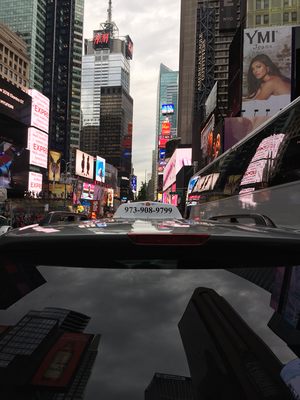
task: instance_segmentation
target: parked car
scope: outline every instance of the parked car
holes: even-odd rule
[[[38,223],[42,226],[47,225],[58,224],[62,223],[73,222],[84,221],[89,219],[88,215],[83,213],[78,213],[66,211],[51,211]]]

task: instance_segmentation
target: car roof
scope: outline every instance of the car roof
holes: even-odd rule
[[[77,267],[116,268],[130,268],[129,261],[133,261],[134,268],[139,268],[139,260],[153,260],[149,264],[149,268],[162,268],[162,260],[174,260],[174,268],[184,269],[189,268],[220,268],[272,266],[283,266],[300,264],[300,232],[296,230],[246,224],[237,224],[211,220],[198,222],[181,219],[160,220],[126,219],[109,219],[82,221],[76,223],[45,226],[34,225],[11,230],[0,238],[0,252],[5,260],[13,262],[25,259],[33,265],[63,265]]]

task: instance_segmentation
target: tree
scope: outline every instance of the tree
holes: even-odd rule
[[[141,187],[138,193],[137,200],[139,201],[143,201],[147,200],[147,184],[146,182],[142,182],[141,185]]]

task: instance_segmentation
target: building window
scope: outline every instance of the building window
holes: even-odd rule
[[[298,21],[297,20],[297,12],[292,12],[291,15],[292,22]]]
[[[264,15],[263,18],[264,24],[269,24],[269,15],[267,14],[268,15]]]
[[[260,15],[256,15],[256,25],[260,25],[261,23],[261,16]]]
[[[262,8],[261,0],[256,0],[256,8],[257,10]]]
[[[289,13],[285,12],[284,14],[283,12],[283,22],[288,22],[289,20]]]

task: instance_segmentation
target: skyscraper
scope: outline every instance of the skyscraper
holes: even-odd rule
[[[155,173],[152,178],[154,183],[154,191],[153,198],[160,200],[162,199],[162,181],[164,168],[166,164],[165,157],[165,142],[170,139],[177,137],[177,126],[178,94],[178,71],[174,71],[163,64],[160,64],[159,77],[158,81],[157,94],[156,123],[156,137],[154,165],[152,169]]]
[[[247,28],[257,27],[283,25],[296,25],[300,23],[299,1],[295,0],[277,0],[276,5],[268,0],[247,0]]]
[[[159,373],[155,373],[150,383],[145,391],[145,400],[162,400],[166,399],[173,400],[193,400],[193,395],[191,378],[189,377]]]
[[[131,170],[132,125],[133,101],[130,95],[130,60],[132,56],[132,42],[129,36],[120,37],[117,26],[112,20],[111,12],[112,8],[111,1],[109,1],[108,16],[107,21],[101,24],[99,29],[93,31],[93,39],[85,39],[82,74],[81,111],[82,115],[81,132],[81,149],[94,156],[98,155],[105,158],[107,162],[118,168],[119,172],[126,172],[129,178]]]
[[[83,19],[84,0],[67,0],[62,2],[57,0],[29,0],[25,3],[19,0],[2,0],[0,11],[0,21],[4,22],[11,30],[20,34],[27,44],[27,48],[30,59],[30,74],[29,87],[39,90],[50,99],[50,114],[49,141],[50,149],[61,151],[63,155],[63,159],[67,161],[73,161],[74,153],[72,149],[79,148],[80,126],[80,95]]]
[[[46,13],[46,0],[29,0],[25,2],[22,0],[2,0],[0,10],[0,21],[4,23],[13,31],[19,34],[24,39],[27,44],[27,50],[30,57],[30,65],[31,63],[30,74],[29,87],[42,91],[43,87],[44,52],[45,48],[45,35]]]

